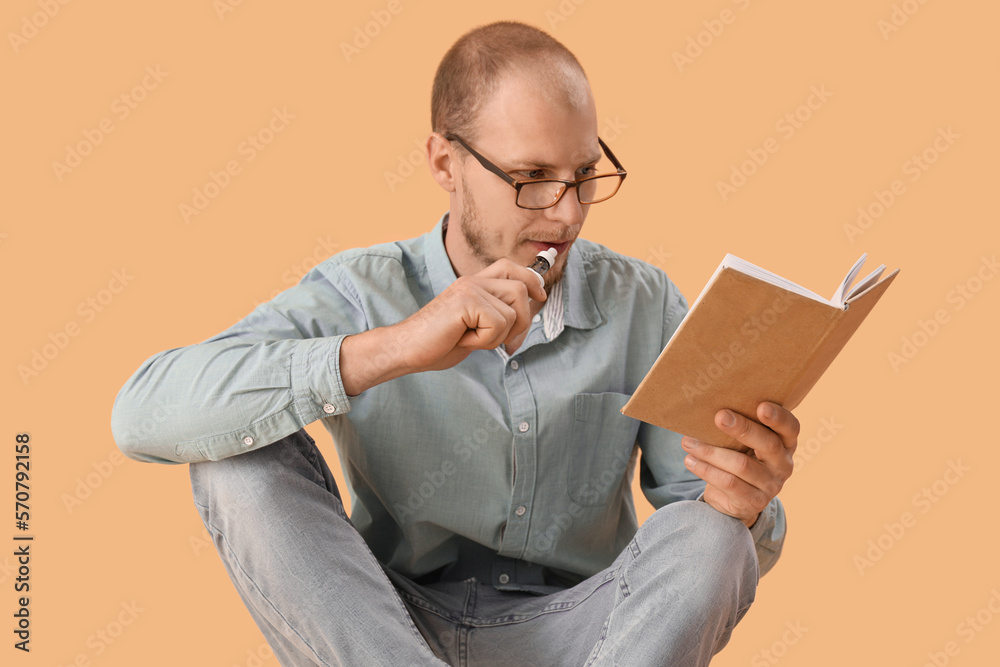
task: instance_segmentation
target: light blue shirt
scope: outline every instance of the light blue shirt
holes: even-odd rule
[[[661,269],[580,238],[571,246],[563,278],[554,288],[515,354],[508,356],[503,348],[475,351],[452,369],[406,375],[376,386],[353,398],[345,393],[339,370],[340,345],[346,336],[399,322],[430,302],[457,278],[444,247],[448,213],[428,233],[408,240],[339,252],[312,269],[298,284],[260,306],[231,328],[198,344],[167,350],[148,358],[119,392],[112,413],[113,436],[125,455],[143,462],[176,463],[216,460],[263,447],[321,418],[334,440],[352,500],[352,521],[380,562],[411,578],[487,574],[497,587],[540,591],[555,578],[570,584],[608,567],[638,530],[631,485],[637,457],[641,489],[655,509],[675,501],[699,499],[706,484],[686,469],[679,434],[623,416],[620,411],[687,312],[687,302]],[[752,527],[762,575],[777,561],[785,534],[784,511],[776,497]]]

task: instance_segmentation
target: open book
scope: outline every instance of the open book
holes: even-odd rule
[[[622,410],[624,414],[712,444],[744,451],[748,448],[721,432],[715,425],[714,416],[721,408],[729,408],[755,421],[758,403],[768,400],[793,410],[825,371],[897,275],[898,269],[883,278],[884,264],[854,285],[868,254],[863,254],[829,300],[733,255],[726,256],[678,328]]]

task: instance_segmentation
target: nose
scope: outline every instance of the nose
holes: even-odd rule
[[[584,205],[580,203],[576,188],[566,188],[558,202],[553,206],[543,210],[548,220],[568,226],[575,227],[582,225],[586,217],[590,205]]]

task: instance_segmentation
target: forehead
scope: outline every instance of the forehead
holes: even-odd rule
[[[601,154],[597,138],[597,115],[592,95],[585,79],[566,81],[564,85],[545,81],[545,77],[510,74],[502,79],[496,91],[483,105],[477,119],[476,144],[484,151],[489,150],[491,155],[511,162],[518,161],[535,165],[567,163],[580,163],[596,160]]]

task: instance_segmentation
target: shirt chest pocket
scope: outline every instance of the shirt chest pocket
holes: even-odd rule
[[[597,507],[605,504],[619,493],[624,475],[629,465],[640,422],[621,414],[621,410],[630,395],[614,392],[576,394],[574,401],[574,420],[572,430],[572,446],[567,467],[567,488],[569,497],[580,506]]]

